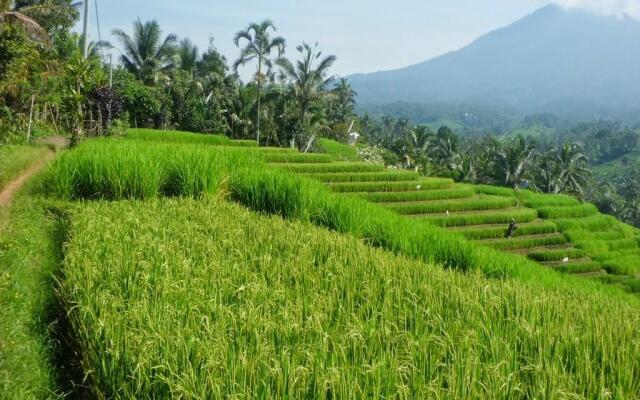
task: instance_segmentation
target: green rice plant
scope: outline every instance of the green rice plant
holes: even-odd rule
[[[0,145],[0,189],[1,191],[4,187],[32,164],[44,158],[48,151],[47,147],[27,146]]]
[[[316,164],[308,163],[304,163],[272,164],[275,166],[282,168],[288,172],[297,173],[327,173],[350,172],[381,172],[385,170],[384,165],[362,162],[335,162],[331,163],[320,163]]]
[[[586,256],[586,252],[584,250],[575,248],[565,248],[563,249],[554,249],[538,250],[530,252],[527,255],[528,258],[538,262],[550,262],[563,261],[566,257],[570,260],[574,260],[583,258]]]
[[[609,250],[613,251],[625,249],[633,249],[638,248],[638,240],[635,238],[630,238],[626,239],[611,240],[607,241],[609,248]]]
[[[542,280],[526,284],[513,280],[489,280],[477,274],[460,274],[370,248],[358,240],[297,223],[252,215],[239,207],[215,202],[181,199],[87,204],[73,213],[59,294],[68,316],[79,359],[93,398],[112,398],[545,398],[550,392],[573,398],[589,398],[606,388],[612,398],[634,398],[640,387],[638,326],[640,322],[637,300],[575,290],[561,291],[547,288]],[[596,283],[565,277],[562,282],[579,282],[582,289]]]
[[[151,129],[129,129],[126,136],[123,138],[132,140],[171,143],[179,143],[199,145],[231,145],[232,141],[228,137],[221,135],[204,134],[180,131],[163,131]]]
[[[271,163],[330,163],[335,161],[335,156],[326,154],[293,153],[271,152],[266,152],[263,156],[266,162]]]
[[[340,143],[330,139],[322,138],[318,140],[318,142],[320,148],[320,152],[333,155],[339,156],[339,158],[345,158],[345,157],[354,159],[358,157],[358,152],[356,147],[350,146],[346,144]]]
[[[602,263],[603,267],[608,273],[616,275],[637,275],[640,271],[640,262],[639,257],[630,256],[604,261]]]
[[[584,204],[576,206],[571,206],[563,207],[565,206],[555,207],[546,207],[536,208],[541,218],[551,219],[568,218],[581,218],[593,216],[597,214],[598,212],[597,208],[591,204]]]
[[[555,223],[561,231],[581,229],[581,230],[598,231],[606,231],[616,227],[620,223],[615,218],[605,215],[600,214],[583,218],[559,218],[554,220]]]
[[[296,148],[269,147],[260,147],[250,146],[246,146],[246,150],[257,151],[261,153],[270,154],[300,154]],[[255,143],[254,140],[250,142]],[[236,146],[230,146],[233,147],[238,147]]]
[[[256,141],[252,140],[232,140],[231,143],[232,146],[247,147],[258,147],[258,145]],[[260,149],[268,149],[268,147],[260,147]]]
[[[416,181],[420,177],[416,172],[402,171],[382,171],[384,172],[364,173],[306,173],[301,175],[328,183],[351,182],[365,182],[388,181]]]
[[[567,239],[564,235],[556,234],[539,235],[497,239],[487,240],[480,242],[483,244],[499,250],[514,250],[529,249],[537,247],[545,246],[562,245],[567,243]]]
[[[584,250],[590,254],[604,253],[609,251],[609,246],[607,241],[599,240],[582,240],[573,242],[575,246],[579,248]]]
[[[511,219],[515,219],[517,223],[525,223],[534,221],[538,216],[536,210],[521,208],[513,208],[504,210],[479,212],[473,213],[455,213],[448,216],[444,215],[420,216],[425,220],[438,226],[447,227],[493,224],[506,224],[510,223]]]
[[[527,190],[518,192],[518,196],[522,199],[523,204],[527,207],[539,209],[541,208],[554,207],[572,207],[581,204],[577,198],[565,195],[555,195],[535,193]]]
[[[516,206],[517,200],[513,198],[497,196],[479,195],[480,196],[468,199],[462,199],[440,200],[419,202],[389,203],[384,204],[385,207],[403,215],[412,215],[442,213],[447,211],[451,212],[466,211],[495,210],[508,208]]]
[[[235,171],[231,176],[229,187],[229,195],[231,199],[255,210],[273,215],[278,215],[286,218],[307,219],[311,217],[309,213],[315,206],[313,192],[322,192],[319,187],[305,181],[301,181],[292,176],[283,175],[273,171],[267,171],[244,169],[246,170]]]
[[[640,262],[640,249],[623,249],[623,250],[604,252],[606,253],[599,253],[593,257],[599,261],[603,261],[620,258],[632,256],[637,256]]]
[[[478,194],[494,195],[499,196],[512,197],[516,197],[516,192],[512,188],[495,186],[485,185],[464,185],[471,188]]]
[[[581,274],[599,272],[603,270],[603,266],[597,262],[588,262],[580,262],[568,263],[560,265],[555,268],[559,272],[571,274]]]
[[[474,195],[474,191],[467,188],[457,188],[453,189],[419,190],[399,192],[370,192],[354,193],[368,201],[389,203],[396,202],[416,201],[439,200],[469,198]]]
[[[596,279],[608,285],[615,285],[620,287],[629,292],[636,293],[640,293],[640,277],[622,276],[616,275],[606,274]]]
[[[625,238],[624,233],[617,230],[610,230],[599,232],[595,232],[583,229],[574,229],[565,231],[564,233],[571,241],[590,240],[615,240]]]
[[[499,253],[490,253],[467,242],[458,235],[447,233],[433,226],[433,222],[448,225],[507,223],[513,217],[520,223],[536,220],[535,210],[516,209],[487,213],[453,214],[445,222],[427,219],[424,224],[391,217],[394,213],[352,197],[346,198],[335,198],[319,183],[285,174],[254,167],[261,165],[258,153],[224,147],[211,147],[202,151],[207,154],[215,154],[213,161],[204,165],[216,164],[215,176],[210,178],[217,184],[208,189],[199,189],[195,195],[218,190],[223,182],[226,188],[237,200],[259,211],[277,214],[292,218],[307,218],[317,224],[360,237],[373,244],[423,260],[465,270],[479,268],[492,276],[521,275],[521,270],[509,255],[505,260]],[[104,140],[92,141],[69,153],[66,157],[78,157],[78,163],[68,162],[68,167],[60,167],[52,172],[54,187],[63,188],[56,193],[71,194],[66,198],[120,198],[142,183],[130,179],[131,173],[119,166],[124,165],[133,170],[140,169],[138,163],[150,161],[158,163],[162,178],[157,189],[151,190],[149,197],[160,195],[189,194],[192,184],[185,184],[185,191],[170,191],[166,187],[181,187],[174,184],[165,185],[170,169],[166,160],[180,160],[175,145],[159,144],[135,144]],[[195,174],[189,171],[199,171],[198,163],[192,163],[175,169],[184,171],[187,176],[207,176],[207,172]],[[198,159],[200,154],[189,145],[178,145],[184,151]],[[258,175],[244,181],[233,174],[245,174],[247,169]],[[307,189],[282,191],[288,185],[306,185]],[[118,195],[106,197],[103,193],[103,186]],[[282,185],[276,184],[281,178],[292,182]],[[122,152],[123,147],[136,154],[132,156]],[[178,175],[177,181],[191,182]],[[248,182],[241,191],[239,182]],[[188,156],[183,163],[193,162]],[[87,157],[91,154],[102,154],[97,157]],[[82,166],[79,173],[75,169],[78,165]],[[252,185],[259,187],[252,192]],[[250,193],[243,196],[237,193]]]
[[[421,178],[417,181],[408,181],[364,182],[330,183],[329,186],[334,192],[349,193],[356,192],[360,193],[369,192],[392,192],[415,191],[422,191],[444,189],[452,187],[454,182],[450,179],[442,178]]]
[[[498,226],[487,225],[489,226],[454,227],[453,227],[452,231],[458,233],[471,240],[496,239],[505,238],[507,234],[508,225]],[[557,228],[553,222],[549,221],[538,221],[530,223],[522,224],[518,224],[518,229],[514,231],[513,236],[515,237],[533,235],[557,233]]]
[[[87,142],[75,149],[64,154],[55,161],[50,169],[45,190],[58,197],[68,199],[101,199],[114,200],[130,198],[142,199],[160,196],[199,196],[205,193],[213,193],[217,191],[232,168],[238,168],[244,165],[261,165],[260,153],[225,147],[217,147],[203,148],[199,146],[166,144],[130,143],[106,139]]]

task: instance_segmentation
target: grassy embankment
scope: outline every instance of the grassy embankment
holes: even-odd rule
[[[55,237],[55,218],[47,211],[52,201],[42,199],[35,193],[38,185],[32,183],[20,192],[6,213],[9,219],[0,232],[0,319],[0,398],[17,400],[54,398],[61,393],[57,384],[57,371],[53,368],[56,344],[53,332],[55,328],[55,300],[53,275],[58,268],[59,258],[59,244]]]

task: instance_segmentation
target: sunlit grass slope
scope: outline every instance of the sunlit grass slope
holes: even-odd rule
[[[550,398],[632,398],[640,392],[639,331],[640,309],[636,300],[612,298],[604,293],[550,289],[541,282],[522,283],[517,280],[489,280],[476,273],[462,274],[372,248],[361,241],[303,223],[252,214],[241,207],[210,198],[202,200],[156,199],[144,202],[88,203],[76,206],[71,218],[60,296],[67,308],[79,355],[93,395],[106,398],[199,398],[222,397],[263,398]]]

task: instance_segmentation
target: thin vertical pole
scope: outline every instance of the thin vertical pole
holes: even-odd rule
[[[31,134],[33,118],[33,112],[35,99],[35,95],[32,95],[31,100],[31,104],[30,109],[28,126],[26,142],[29,143]]]
[[[112,55],[110,52],[109,57],[110,68],[109,77],[109,87],[112,88],[113,86],[113,66]]]
[[[88,49],[89,45],[88,40],[88,24],[89,10],[89,6],[90,0],[84,0],[84,6],[85,4],[84,13],[83,36],[82,35],[83,41],[83,55],[85,59],[88,58]]]

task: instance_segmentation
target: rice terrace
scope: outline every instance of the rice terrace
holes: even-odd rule
[[[621,115],[593,120],[555,105],[557,115],[531,107],[526,111],[470,102],[410,101],[368,104],[363,96],[384,88],[384,82],[353,90],[364,78],[334,76],[339,58],[322,52],[317,44],[295,45],[279,35],[272,20],[254,23],[234,35],[231,63],[213,43],[202,53],[190,39],[163,34],[157,21],[136,19],[130,32],[117,27],[96,42],[76,32],[104,13],[108,26],[115,6],[105,2],[35,1],[0,3],[0,215],[0,399],[640,399],[640,172],[631,160],[640,150],[640,122]],[[625,19],[559,3],[536,10],[528,23],[553,24],[573,18],[640,25],[634,14]]]

